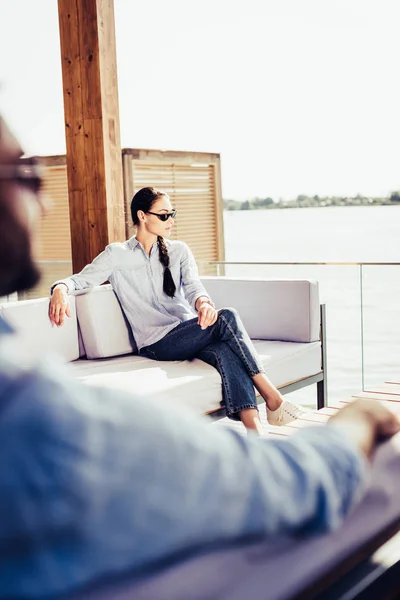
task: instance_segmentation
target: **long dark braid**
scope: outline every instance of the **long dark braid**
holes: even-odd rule
[[[168,253],[168,249],[165,242],[164,238],[160,236],[157,236],[158,245],[159,251],[159,259],[164,267],[163,290],[169,297],[174,297],[176,288],[169,266],[170,262],[170,258]]]
[[[146,187],[139,190],[134,196],[131,203],[131,213],[133,224],[137,226],[139,223],[137,213],[140,209],[145,213],[151,210],[151,208],[155,201],[164,196],[169,197],[166,193],[153,187]],[[164,293],[171,297],[174,297],[176,291],[176,287],[169,267],[170,263],[170,259],[167,246],[163,237],[157,236],[159,255],[159,259],[164,268],[163,287]]]

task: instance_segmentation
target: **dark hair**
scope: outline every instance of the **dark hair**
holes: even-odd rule
[[[145,187],[136,192],[131,202],[131,215],[134,226],[139,226],[139,220],[137,214],[139,210],[147,213],[158,199],[165,196],[168,197],[168,194],[153,187]],[[167,246],[163,237],[161,236],[157,236],[159,255],[159,259],[164,268],[163,289],[164,293],[171,297],[174,297],[176,288],[170,269],[169,270],[170,259]]]

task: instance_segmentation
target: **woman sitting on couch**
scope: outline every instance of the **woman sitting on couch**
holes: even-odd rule
[[[131,201],[132,220],[137,229],[136,236],[122,243],[112,243],[78,274],[57,282],[53,285],[49,312],[51,321],[58,326],[63,325],[65,314],[69,315],[68,292],[94,286],[109,280],[131,327],[140,355],[156,360],[165,361],[184,360],[198,358],[215,367],[221,375],[223,401],[228,416],[233,419],[240,419],[247,429],[262,433],[254,388],[254,385],[266,402],[268,422],[273,425],[284,425],[304,414],[300,408],[285,400],[266,376],[255,349],[236,311],[230,308],[216,309],[199,278],[196,264],[190,249],[183,241],[169,241],[176,213],[167,194],[152,187],[139,189]]]

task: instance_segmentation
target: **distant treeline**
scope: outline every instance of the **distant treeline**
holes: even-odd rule
[[[320,196],[316,195],[312,196],[300,195],[295,199],[291,200],[282,200],[274,201],[271,197],[263,198],[257,197],[243,201],[239,201],[228,199],[224,199],[224,208],[228,210],[246,210],[269,209],[299,208],[314,207],[341,206],[378,205],[392,205],[395,203],[400,203],[400,191],[392,192],[389,197],[370,197],[359,195],[353,197],[335,196]]]

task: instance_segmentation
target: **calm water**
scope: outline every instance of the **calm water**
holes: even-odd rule
[[[313,278],[319,280],[321,301],[326,302],[328,345],[328,391],[330,399],[339,399],[362,389],[363,375],[365,387],[388,380],[400,380],[400,267],[395,266],[317,266],[230,266],[225,274],[286,278]],[[226,261],[285,261],[400,262],[400,206],[380,206],[376,207],[345,207],[294,209],[263,211],[226,211],[224,216]],[[295,401],[314,404],[315,390],[306,390],[292,394]]]

